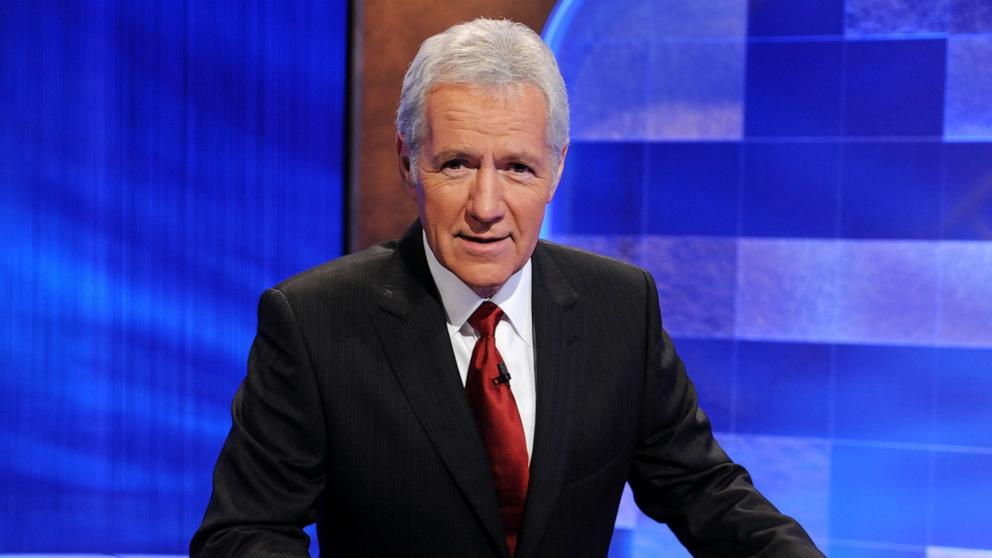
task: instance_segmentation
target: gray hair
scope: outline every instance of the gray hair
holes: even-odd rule
[[[551,50],[535,32],[526,26],[512,21],[480,18],[456,25],[425,40],[405,74],[396,122],[398,132],[408,146],[412,165],[421,146],[425,129],[427,96],[434,87],[441,84],[463,84],[491,88],[498,88],[522,84],[532,84],[542,92],[546,101],[548,147],[551,151],[553,164],[557,166],[562,150],[568,142],[569,126],[569,112],[567,94],[556,60]]]

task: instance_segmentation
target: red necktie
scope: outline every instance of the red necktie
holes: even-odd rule
[[[475,417],[476,423],[485,445],[495,483],[500,512],[511,557],[513,556],[522,519],[529,477],[528,455],[521,419],[509,383],[509,377],[495,343],[495,329],[503,314],[502,309],[487,300],[473,313],[468,322],[479,334],[469,365],[466,383],[466,389]]]

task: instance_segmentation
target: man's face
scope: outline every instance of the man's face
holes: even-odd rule
[[[510,276],[522,267],[535,249],[546,205],[552,198],[564,163],[565,149],[554,166],[546,135],[546,102],[539,89],[529,84],[494,90],[462,85],[443,85],[432,89],[427,98],[425,135],[413,169],[409,168],[409,154],[401,138],[397,139],[401,170],[410,196],[416,200],[428,243],[439,261],[480,296],[491,297]]]

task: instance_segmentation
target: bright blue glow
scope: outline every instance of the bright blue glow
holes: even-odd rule
[[[573,110],[573,144],[546,232],[556,240],[633,262],[650,270],[657,280],[665,323],[692,375],[720,441],[782,510],[798,517],[829,556],[867,558],[955,558],[992,555],[986,472],[992,465],[992,263],[992,64],[992,4],[981,0],[934,2],[919,0],[757,0],[719,3],[726,16],[706,14],[711,3],[625,1],[608,3],[562,2],[544,33],[559,58]],[[626,507],[611,557],[685,556],[669,532]]]
[[[955,0],[951,5],[951,30],[955,33],[992,33],[992,4],[984,0]]]
[[[735,459],[746,466],[760,489],[778,506],[797,518],[816,541],[828,540],[829,534],[830,489],[832,466],[832,445],[823,438],[732,434],[719,434],[720,443]]]
[[[955,446],[992,448],[992,428],[989,428],[988,413],[992,405],[992,383],[988,380],[992,367],[992,349],[942,349],[937,352],[935,368],[933,442]]]
[[[0,353],[5,373],[0,374],[0,476],[5,500],[0,510],[0,552],[184,553],[209,497],[211,469],[229,425],[230,400],[244,372],[259,292],[284,277],[342,253],[343,149],[347,15],[344,1],[278,4],[250,2],[237,10],[200,4],[107,1],[83,4],[73,1],[7,5],[0,26],[0,235],[0,296]]]
[[[931,499],[940,496],[934,493],[932,484],[920,480],[929,478],[930,452],[912,449],[897,449],[835,445],[832,450],[830,478],[831,487],[830,502],[830,538],[845,541],[871,541],[879,543],[911,545],[921,547],[926,546],[928,513]]]
[[[989,502],[992,497],[992,483],[968,483],[961,480],[984,478],[992,467],[992,454],[962,453],[942,453],[934,456],[933,470],[935,498],[934,511],[933,542],[941,546],[955,547],[992,548],[992,534],[987,527],[987,523],[981,513],[966,515],[959,513],[958,509],[976,509],[976,502]]]
[[[778,341],[992,348],[992,328],[987,327],[992,313],[992,244],[981,242],[852,240],[634,235],[556,235],[555,240],[639,264],[652,272],[658,284],[665,315],[666,329],[675,336],[716,339],[731,338]]]
[[[553,51],[557,51],[562,40],[564,39],[566,31],[571,28],[571,21],[577,10],[577,6],[583,3],[582,0],[560,0],[553,8],[549,15],[542,33],[542,37],[546,43]]]
[[[992,66],[989,62],[992,58],[992,34],[952,37],[948,42],[947,71],[947,83],[945,95],[946,108],[944,116],[944,134],[946,139],[956,141],[980,141],[989,142],[992,138],[992,103],[987,102],[992,96]]]
[[[983,241],[992,240],[992,143],[979,143],[950,143],[944,145],[944,184],[941,203],[942,212],[941,229],[942,238],[964,240]]]
[[[992,32],[992,5],[985,0],[957,0],[943,1],[923,0],[845,0],[845,34],[850,37],[918,37],[922,35],[984,33]]]
[[[925,444],[933,441],[932,430],[936,357],[938,350],[931,347],[886,347],[862,345],[840,345],[835,348],[835,370],[833,394],[834,412],[833,434],[838,438],[882,442],[900,442]]]
[[[931,0],[904,0],[897,2],[889,0],[845,0],[845,36],[852,37],[867,35],[900,34],[915,35],[923,33],[937,33],[949,31],[952,2],[935,2]]]

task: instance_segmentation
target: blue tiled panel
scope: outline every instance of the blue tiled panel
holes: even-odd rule
[[[908,550],[885,548],[880,548],[876,545],[853,546],[840,543],[832,543],[826,553],[831,558],[926,558],[926,554],[924,550]]]
[[[974,142],[992,140],[992,36],[955,34],[992,32],[992,4],[984,0],[749,0],[743,85],[732,48],[740,4],[681,1],[666,3],[625,1],[619,5],[576,0],[579,12],[600,14],[580,25],[582,40],[639,46],[642,57],[601,56],[588,43],[570,46],[575,59],[589,52],[601,59],[582,68],[586,78],[570,91],[575,101],[591,90],[590,117],[579,115],[581,137],[647,142],[640,190],[643,221],[620,232],[558,228],[582,245],[645,265],[657,276],[664,317],[725,448],[754,472],[757,484],[779,505],[793,511],[832,557],[915,558],[944,556],[926,545],[979,546],[952,522],[954,499],[940,509],[941,487],[932,482],[957,476],[979,484],[992,464],[947,462],[935,474],[937,444],[981,451],[992,446],[992,390],[984,372],[992,369],[992,241],[992,210],[983,185],[992,186],[989,147]],[[792,384],[779,368],[791,360],[762,354],[764,346],[787,347],[787,352],[825,346],[830,354],[815,361],[820,388]],[[666,529],[642,517],[634,533],[634,556],[685,555]],[[570,201],[569,219],[603,204],[594,196]],[[733,162],[730,143],[689,143],[693,140],[734,140],[742,124],[745,137]],[[723,191],[736,171],[736,214]],[[811,410],[778,405],[790,395],[796,400],[812,399]],[[597,85],[601,71],[636,83]],[[821,445],[820,467],[798,445]],[[732,434],[761,428],[772,429],[763,435]],[[986,510],[969,508],[973,519],[985,519]],[[649,144],[659,139],[681,143]]]
[[[739,139],[742,135],[746,42],[742,40],[689,41],[665,41],[645,45],[648,55],[647,66],[634,81],[647,81],[647,101],[642,115],[646,128],[644,138],[658,140],[666,139],[681,140],[703,139],[716,140]]]
[[[849,136],[941,136],[943,132],[943,118],[946,53],[946,41],[942,39],[934,40],[850,41],[846,44],[844,134]]]
[[[732,336],[734,329],[734,299],[736,287],[737,244],[733,238],[664,237],[660,236],[608,235],[555,235],[555,241],[640,265],[652,273],[657,283],[664,327],[672,336],[724,338]]]
[[[944,547],[932,545],[927,547],[927,551],[926,558],[992,558],[992,549],[976,549],[956,547]]]
[[[693,237],[677,238],[646,236],[636,241],[640,255],[637,261],[654,275],[657,283],[665,328],[673,335],[722,338],[732,336],[734,331],[737,253],[737,244],[733,238]]]
[[[596,41],[603,42],[622,39],[643,44],[656,35],[655,20],[660,16],[654,2],[646,2],[635,0],[618,0],[609,4],[581,0],[568,3],[567,28],[559,29],[560,33],[553,37],[544,36],[546,40],[551,39],[556,42],[551,44],[557,55],[561,56],[561,51],[575,44]],[[563,71],[568,69],[559,61]]]
[[[927,347],[874,346],[865,345],[839,345],[835,347],[834,436],[838,438],[891,442],[909,442],[926,443],[930,441],[933,416],[934,377],[936,349]]]
[[[686,338],[674,338],[676,349],[696,387],[700,406],[709,417],[714,431],[726,432],[731,430],[735,381],[734,342],[729,340]]]
[[[741,234],[747,236],[800,237],[833,237],[837,230],[837,208],[840,185],[840,145],[835,143],[750,142],[745,145],[742,184]]]
[[[553,240],[562,244],[638,265],[641,260],[642,247],[643,243],[641,238],[635,235],[571,235],[555,234]]]
[[[941,186],[941,142],[912,143],[848,143],[844,145],[843,156],[841,223],[841,236],[847,238],[939,239],[940,192]]]
[[[936,452],[934,458],[933,489],[934,493],[933,530],[932,540],[934,545],[954,547],[992,549],[992,535],[987,518],[989,502],[992,502],[992,484],[989,480],[989,475],[992,470],[992,454]]]
[[[735,331],[738,337],[747,339],[833,341],[856,343],[884,343],[992,347],[992,284],[992,245],[987,243],[918,241],[847,241],[762,239],[740,239],[738,245]]]
[[[558,60],[568,92],[582,91],[582,95],[570,95],[571,135],[573,140],[634,140],[646,138],[649,121],[646,116],[650,111],[647,78],[630,79],[632,75],[642,76],[647,70],[646,45],[635,42],[619,43],[604,41],[588,42],[566,42],[558,51]]]
[[[684,548],[667,526],[642,515],[639,519],[634,540],[634,557],[639,558],[657,557],[674,558],[692,558],[691,554]]]
[[[734,236],[738,230],[738,177],[740,145],[736,143],[697,142],[693,143],[664,143],[650,144],[647,149],[647,178],[645,182],[647,213],[644,229],[648,234],[679,235],[713,235]]]
[[[943,243],[932,241],[873,241],[781,239],[750,239],[609,235],[557,235],[558,240],[643,265],[654,274],[658,282],[667,328],[675,335],[824,342],[926,344],[992,346],[992,330],[984,325],[992,319],[992,246],[984,243]]]
[[[837,318],[833,338],[843,342],[860,343],[905,343],[929,345],[935,342],[941,281],[940,246],[934,242],[885,241],[846,241],[840,244],[841,249],[834,272],[836,293],[835,310]]]
[[[992,449],[992,349],[945,349],[938,349],[935,382],[935,414],[933,442],[939,444],[986,447]]]
[[[986,241],[992,240],[992,143],[949,143],[944,146],[944,181],[941,222],[943,239],[950,239]]]
[[[636,529],[638,518],[640,514],[639,509],[634,498],[632,490],[629,484],[625,484],[621,497],[614,526],[616,529],[631,530]]]
[[[792,437],[735,435],[719,435],[718,439],[730,457],[747,468],[756,487],[784,513],[796,518],[819,546],[823,548],[828,537],[831,458],[830,443],[822,440]]]
[[[573,21],[595,23],[586,25],[571,25],[563,34],[552,37],[552,47],[578,42],[599,41],[624,41],[645,44],[659,39],[740,38],[746,35],[747,21],[747,0],[710,0],[706,2],[646,2],[642,0],[614,0],[610,2],[582,1],[570,3],[569,18]]]
[[[634,556],[634,533],[632,529],[624,529],[616,528],[608,550],[607,558],[630,558]]]
[[[829,404],[831,365],[830,346],[823,344],[756,342],[740,341],[738,345],[738,382],[741,387],[736,398],[737,431],[747,433],[823,437],[829,434]]]
[[[940,246],[939,265],[941,272],[940,306],[941,310],[937,326],[937,339],[940,344],[979,347],[992,347],[992,292],[992,242],[945,242]]]
[[[950,21],[952,33],[992,33],[992,4],[986,0],[954,0],[952,4]]]
[[[752,43],[748,44],[745,101],[745,135],[751,137],[774,136],[838,136],[841,130],[842,68],[842,43],[838,41],[818,42],[786,42]]]
[[[874,447],[854,447],[835,444],[832,453],[830,504],[830,538],[837,539],[916,545],[926,545],[928,505],[932,490],[926,481],[929,476],[929,456],[927,451],[893,449]]]
[[[831,241],[815,240],[741,239],[738,243],[738,262],[736,316],[736,337],[748,339],[809,340],[830,340],[834,337],[837,307],[837,298],[833,276],[839,260],[840,245]]]
[[[749,0],[748,23],[748,35],[753,36],[831,35],[837,35],[843,32],[844,10],[844,0]]]
[[[747,0],[710,0],[706,2],[683,1],[663,3],[625,0],[630,3],[646,4],[654,7],[654,19],[648,23],[651,27],[651,39],[684,37],[692,39],[707,38],[739,38],[747,34],[748,16]],[[615,3],[593,2],[602,6],[608,15],[605,19],[613,19],[619,6]]]
[[[557,193],[567,192],[554,207],[555,228],[575,234],[613,234],[638,233],[642,231],[642,190],[645,166],[645,146],[640,143],[595,143],[573,142],[570,148],[569,160]]]
[[[976,139],[992,141],[992,105],[989,101],[992,96],[992,66],[989,62],[992,58],[992,35],[954,36],[948,40],[948,60],[944,122],[945,138],[951,140],[963,140]]]
[[[886,34],[945,33],[948,29],[953,1],[915,0],[845,0],[845,35],[852,36]]]

